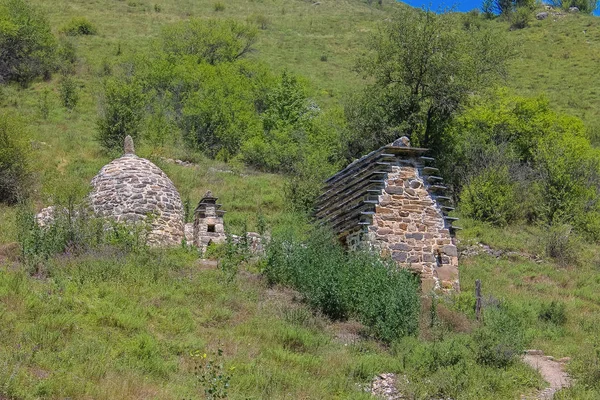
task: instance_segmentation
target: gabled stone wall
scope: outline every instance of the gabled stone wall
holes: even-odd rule
[[[330,226],[348,248],[353,249],[365,246],[378,249],[383,256],[392,258],[400,265],[418,273],[421,279],[423,291],[434,289],[459,290],[458,263],[457,252],[453,237],[452,217],[446,215],[453,208],[448,205],[450,199],[444,195],[445,187],[441,185],[441,178],[434,175],[438,170],[431,166],[433,159],[424,156],[428,149],[411,148],[407,139],[403,138],[392,144],[381,148],[359,159],[326,181],[324,193],[319,197],[314,215],[316,219]]]
[[[381,250],[382,255],[389,256],[398,263],[420,273],[424,291],[434,288],[459,290],[457,250],[441,205],[436,199],[432,185],[427,176],[422,175],[423,168],[419,168],[419,164],[414,157],[397,161],[385,180],[385,187],[376,206],[372,224],[369,228],[368,239]]]

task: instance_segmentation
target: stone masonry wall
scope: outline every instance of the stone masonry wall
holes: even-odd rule
[[[90,201],[95,214],[102,217],[109,217],[119,222],[133,222],[151,218],[152,224],[148,239],[150,245],[160,246],[179,245],[184,237],[183,208],[179,193],[171,181],[162,170],[149,161],[131,154],[126,154],[122,157],[115,160],[103,167],[99,173],[92,181],[93,190],[90,195]]]
[[[420,274],[424,291],[431,289],[459,289],[458,268],[458,254],[440,206],[428,189],[430,185],[420,172],[419,164],[415,161],[411,163],[406,160],[403,162],[397,161],[385,181],[385,188],[379,198],[379,203],[375,208],[373,223],[369,228],[369,239],[375,246],[380,248],[382,255],[391,257],[401,265],[406,266]]]
[[[223,218],[218,216],[217,214],[215,205],[207,205],[201,214],[197,212],[194,220],[193,231],[194,245],[204,250],[211,243],[223,243],[226,239],[223,222]],[[209,232],[208,227],[209,225],[213,226],[213,232]]]

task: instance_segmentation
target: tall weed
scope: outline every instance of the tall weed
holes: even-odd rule
[[[383,340],[388,342],[402,336],[415,334],[418,328],[419,300],[417,279],[406,270],[398,270],[394,263],[383,260],[377,255],[366,252],[347,253],[329,232],[317,230],[303,243],[291,235],[284,235],[273,239],[267,248],[267,258],[264,273],[270,283],[277,283],[293,287],[302,293],[310,306],[333,319],[343,320],[353,316],[370,328],[373,334]]]

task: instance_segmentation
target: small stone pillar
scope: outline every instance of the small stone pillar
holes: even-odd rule
[[[208,191],[200,201],[194,212],[193,235],[193,241],[194,245],[204,250],[211,243],[223,243],[226,239],[223,222],[223,216],[225,211],[221,210],[221,205],[216,203],[218,199],[213,196],[212,192]]]

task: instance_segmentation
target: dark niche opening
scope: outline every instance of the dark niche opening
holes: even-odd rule
[[[215,232],[215,225],[213,224],[209,224],[207,227],[207,232]]]

